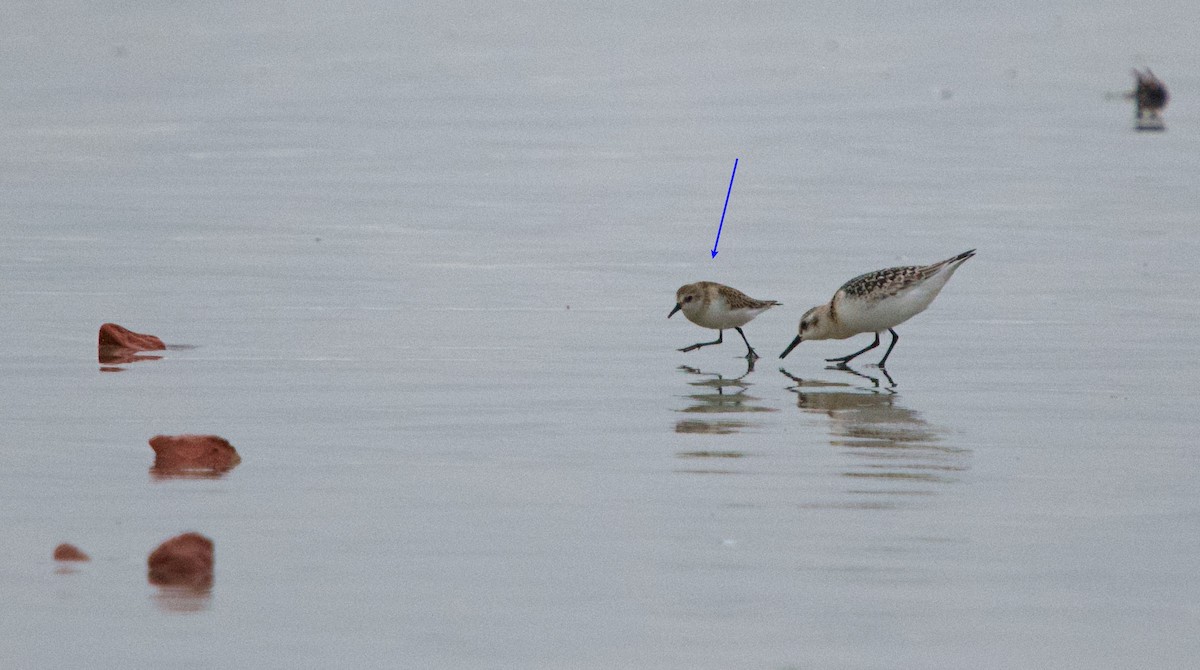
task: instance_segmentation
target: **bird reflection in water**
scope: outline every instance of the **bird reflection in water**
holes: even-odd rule
[[[679,366],[680,370],[700,378],[687,383],[697,390],[685,396],[689,402],[688,406],[678,411],[690,416],[676,422],[675,431],[679,433],[733,434],[752,424],[740,418],[734,418],[729,415],[745,415],[762,412],[771,412],[776,410],[758,403],[761,399],[746,392],[752,385],[744,380],[754,369],[754,361],[749,359],[746,371],[736,378],[725,378],[722,374],[704,372],[691,366]]]
[[[876,370],[883,378],[861,373],[844,365],[826,368],[862,378],[862,383],[836,382],[799,378],[780,368],[781,372],[796,383],[788,389],[797,394],[797,407],[804,412],[823,415],[829,419],[830,444],[850,457],[840,474],[855,483],[846,491],[850,494],[885,497],[935,494],[939,487],[957,481],[957,473],[967,470],[968,450],[944,444],[941,430],[927,423],[917,412],[900,405],[896,382],[885,370]],[[882,498],[873,498],[864,507],[893,507],[892,501],[885,502]]]

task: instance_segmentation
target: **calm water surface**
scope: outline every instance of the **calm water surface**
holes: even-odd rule
[[[733,668],[1191,667],[1200,649],[1200,460],[1198,456],[1200,127],[1196,8],[1190,3],[1011,4],[985,10],[935,2],[895,11],[843,3],[730,5],[456,4],[405,8],[369,2],[338,11],[316,4],[97,5],[18,2],[0,29],[2,366],[0,429],[0,667],[11,668],[158,667]],[[805,343],[779,362],[801,313],[861,271],[940,259],[978,247],[929,311],[903,326],[888,369],[825,370],[823,359],[864,347],[865,339]],[[706,278],[784,303],[745,328],[763,358],[748,371],[739,337],[686,355],[674,350],[712,335],[668,314],[677,286]],[[216,541],[216,584],[205,594],[163,592],[147,583],[145,557],[161,540],[192,529]],[[151,435],[217,433],[235,444],[244,462],[220,479],[152,478]],[[96,329],[110,320],[175,344],[160,358],[102,370],[95,357]],[[1132,106],[1115,98],[1149,64],[1173,90],[1164,134],[1132,133]],[[78,543],[94,560],[65,569],[49,559],[59,541]],[[734,158],[740,161],[717,258],[709,256]]]

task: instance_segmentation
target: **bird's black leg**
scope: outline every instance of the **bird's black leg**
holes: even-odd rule
[[[889,331],[892,336],[892,340],[884,356],[877,365],[880,369],[884,368],[888,357],[892,351],[898,340],[898,335],[893,329],[889,328]],[[878,333],[877,335],[877,342],[878,340]]]
[[[706,346],[723,343],[723,330],[719,330],[719,334],[717,340],[710,342],[697,343],[680,349],[677,351],[687,352]]]
[[[880,343],[879,333],[876,331],[874,340],[872,344],[862,349],[847,356],[836,358],[825,359],[828,362],[845,363],[865,352],[877,347]]]
[[[748,350],[746,358],[752,360],[759,358],[758,354],[757,354],[749,344],[744,334],[744,333],[740,327],[735,327],[735,329],[741,336],[746,345]]]

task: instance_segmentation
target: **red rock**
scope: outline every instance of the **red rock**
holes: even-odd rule
[[[134,362],[140,360],[152,360],[158,357],[147,357],[134,355],[140,351],[165,350],[166,346],[158,337],[151,335],[136,333],[116,324],[106,323],[100,327],[98,338],[98,357],[101,364],[110,365]]]
[[[105,323],[100,328],[98,338],[98,347],[113,347],[136,351],[165,350],[166,346],[160,338],[151,335],[136,333],[114,323]]]
[[[235,448],[225,439],[215,435],[199,435],[186,434],[177,436],[157,435],[149,440],[149,444],[155,452],[155,462],[151,469],[152,474],[164,477],[206,475],[215,476],[224,474],[242,462]]]
[[[80,549],[73,545],[66,543],[58,545],[54,550],[53,557],[55,561],[89,561],[90,557]]]
[[[150,583],[159,586],[179,586],[195,588],[209,588],[213,583],[214,545],[211,540],[197,533],[188,532],[169,539],[156,548],[148,557],[148,579]]]

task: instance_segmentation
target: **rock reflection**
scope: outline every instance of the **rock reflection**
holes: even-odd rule
[[[111,372],[122,371],[126,369],[118,366],[144,361],[162,360],[163,356],[142,354],[125,349],[113,348],[99,348],[98,353],[98,361],[101,366],[100,371]]]
[[[203,587],[188,587],[158,586],[152,597],[158,608],[164,612],[185,614],[205,611],[209,608],[212,589]]]
[[[124,371],[128,368],[122,366],[145,361],[155,361],[164,359],[162,355],[146,354],[126,348],[107,346],[100,346],[98,350],[98,360],[101,372],[119,372]],[[194,345],[179,344],[167,345],[166,349],[176,351],[194,349]]]
[[[232,469],[211,469],[161,468],[157,466],[150,466],[149,471],[150,478],[154,481],[159,482],[174,480],[214,480],[223,478]]]
[[[735,433],[753,424],[745,420],[728,415],[746,415],[761,412],[772,412],[777,410],[757,403],[761,399],[746,392],[752,386],[743,379],[755,368],[751,360],[745,372],[736,378],[726,378],[718,373],[707,373],[689,366],[680,366],[679,369],[689,374],[703,378],[687,382],[698,390],[685,396],[690,404],[678,412],[693,415],[676,422],[675,429],[676,433],[697,433],[721,435]]]
[[[957,481],[957,473],[967,469],[968,450],[944,444],[941,430],[927,423],[918,413],[899,404],[895,381],[884,370],[879,370],[880,378],[845,367],[829,369],[859,377],[864,383],[852,383],[802,379],[780,370],[796,383],[788,389],[797,394],[797,407],[805,412],[823,415],[829,419],[830,443],[851,457],[840,475],[855,482],[846,492],[854,494],[888,496],[933,495],[940,486]],[[887,508],[895,506],[875,500],[866,505],[872,508]]]

